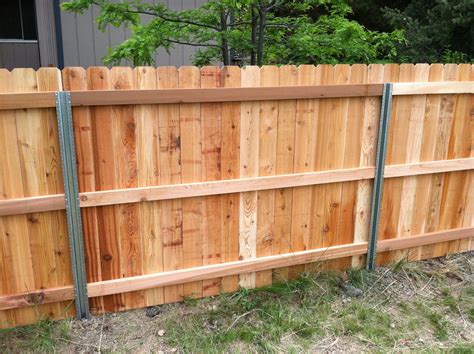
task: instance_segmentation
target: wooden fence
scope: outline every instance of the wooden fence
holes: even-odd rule
[[[90,309],[93,314],[130,309],[235,291],[241,286],[251,288],[294,277],[317,261],[329,261],[331,267],[363,266],[367,251],[382,83],[392,81],[394,94],[388,136],[377,260],[382,265],[406,256],[413,260],[428,258],[474,249],[474,118],[473,89],[474,71],[471,65],[399,65],[273,66],[237,68],[197,67],[81,68],[0,71],[0,328],[34,322],[42,313],[55,319],[74,314],[74,295],[54,91],[70,90]]]

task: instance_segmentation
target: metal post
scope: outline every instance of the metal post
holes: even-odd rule
[[[368,246],[367,263],[367,269],[372,271],[375,267],[376,251],[377,247],[379,224],[381,203],[383,190],[385,161],[387,144],[387,136],[390,119],[392,103],[392,92],[393,84],[387,82],[383,87],[383,92],[381,106],[378,135],[375,168],[375,174],[372,201],[372,209],[370,223],[370,230]]]
[[[75,294],[75,302],[77,318],[81,319],[90,317],[87,292],[87,286],[85,262],[82,228],[81,215],[78,192],[78,182],[76,164],[76,158],[72,117],[71,101],[69,92],[56,92],[56,104],[60,143],[62,169],[63,175],[67,217],[68,229]]]

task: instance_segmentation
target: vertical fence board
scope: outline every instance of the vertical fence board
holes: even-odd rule
[[[135,108],[137,123],[136,129],[137,133],[137,140],[136,149],[138,169],[137,172],[137,183],[138,187],[156,186],[160,184],[160,169],[159,160],[160,152],[159,129],[159,118],[157,105],[140,105]],[[141,257],[142,257],[143,273],[148,274],[157,273],[163,271],[163,244],[161,222],[161,201],[139,203],[139,232],[142,244]],[[152,67],[137,67],[134,71],[134,87],[138,89],[157,89],[157,78],[156,69]],[[164,303],[164,297],[163,288],[156,288],[143,291],[144,301],[147,307],[148,306]]]
[[[334,153],[336,157],[333,162],[331,169],[337,169],[357,167],[358,163],[358,153],[360,150],[361,137],[360,130],[362,119],[361,108],[354,104],[357,102],[363,103],[361,98],[349,99],[345,98],[333,100],[333,106],[331,110],[331,116],[335,115],[337,117],[334,121],[334,133],[330,145],[334,145]],[[337,183],[332,186],[331,214],[328,228],[333,229],[333,236],[331,245],[335,245],[353,242],[354,212],[355,190],[356,182],[347,182],[343,183]],[[366,66],[362,65],[352,67],[348,65],[340,64],[335,66],[334,71],[334,83],[339,84],[360,83],[359,81],[364,81],[364,71],[366,71]],[[343,258],[332,262],[336,268],[346,269],[349,264],[350,258]],[[351,112],[351,118],[348,117],[349,111]],[[362,80],[358,77],[362,75]]]
[[[399,233],[400,237],[405,237],[421,233],[423,215],[419,215],[426,200],[421,196],[424,192],[416,193],[425,186],[418,186],[418,176],[403,177],[403,184],[400,208]],[[409,116],[407,118],[406,124],[408,129],[407,134],[407,151],[404,163],[414,163],[420,161],[421,149],[424,125],[425,110],[427,95],[417,95],[412,98]],[[426,82],[429,78],[429,64],[415,64],[413,76],[411,81]],[[420,248],[406,250],[407,257],[415,260],[419,259]],[[419,194],[420,198],[415,197]]]
[[[362,121],[360,140],[359,159],[358,166],[362,167],[375,166],[375,156],[377,144],[378,122],[378,118],[380,114],[380,99],[376,97],[364,98]],[[368,241],[369,236],[371,205],[373,180],[363,180],[356,182],[356,203],[354,213],[354,242],[359,242]],[[383,83],[383,78],[384,66],[380,64],[370,64],[367,69],[366,79],[368,83]],[[365,256],[355,256],[352,259],[352,267],[363,267]]]
[[[437,137],[435,154],[437,160],[448,159],[448,150],[455,105],[455,97],[451,95],[443,95],[442,98],[439,121],[440,121]],[[445,224],[446,220],[440,217],[446,213],[445,207],[451,207],[446,204],[446,195],[449,185],[450,178],[449,174],[444,173],[442,174],[434,175],[433,178],[436,178],[436,189],[433,194],[434,199],[433,207],[434,213],[432,220],[434,229],[438,230],[447,227]],[[458,69],[457,65],[447,64],[444,67],[443,81],[452,81],[456,80]],[[449,249],[449,243],[442,243],[434,246],[433,256],[437,257],[446,253]]]
[[[459,158],[470,157],[472,134],[471,136],[469,118],[472,108],[472,99],[467,95],[457,95],[455,98],[455,103],[453,121],[449,140],[448,155],[448,159]],[[470,182],[468,181],[469,171],[463,171],[463,172],[448,174],[451,179],[451,183],[455,184],[456,188],[457,198],[455,199],[454,210],[450,211],[454,214],[450,217],[455,221],[449,226],[454,228],[462,226],[465,215],[466,207],[466,199]],[[470,65],[466,64],[464,65],[458,65],[458,72],[455,81],[463,81],[470,80]],[[449,242],[448,253],[455,253],[466,247],[461,245],[461,240]]]
[[[294,164],[294,173],[308,172],[314,169],[315,140],[314,137],[317,133],[315,112],[317,112],[317,101],[308,99],[303,100],[297,100],[296,106]],[[311,222],[312,202],[313,198],[311,186],[293,188],[292,211],[291,240],[291,252],[300,251],[310,248]],[[316,68],[312,65],[303,65],[298,68],[298,85],[315,85],[316,81]],[[290,268],[290,278],[294,277],[299,273],[304,270],[305,266],[295,266]]]
[[[115,132],[119,123],[114,115],[113,107],[109,106],[91,108],[93,130],[94,156],[94,163],[96,170],[95,176],[96,180],[95,190],[106,190],[118,188],[117,182],[118,178],[116,173],[117,169],[116,146]],[[106,280],[118,278],[121,272],[120,266],[121,252],[120,247],[119,230],[117,220],[116,206],[97,207],[98,226],[97,230],[98,234],[101,265],[102,280]],[[87,70],[88,90],[101,90],[112,89],[110,74],[109,69],[104,67],[92,67]],[[118,294],[104,297],[104,311],[115,311],[124,309],[124,298],[123,294]]]
[[[278,121],[278,101],[263,101],[260,103],[259,120],[259,139],[258,176],[268,176],[275,175],[276,162]],[[257,235],[256,240],[257,244],[256,253],[257,257],[268,256],[274,254],[274,243],[275,233],[274,229],[275,201],[275,190],[258,191],[257,222]],[[279,86],[279,71],[277,66],[263,66],[260,70],[260,86]],[[272,270],[268,270],[256,273],[256,286],[260,287],[272,284]]]
[[[317,101],[315,112],[317,114],[316,127],[317,133],[315,146],[316,148],[314,155],[314,167],[316,171],[331,169],[336,166],[342,166],[345,141],[345,137],[337,144],[334,142],[341,133],[345,133],[345,114],[347,99],[331,98]],[[339,224],[335,222],[340,210],[341,196],[341,183],[333,183],[333,184],[313,186],[312,208],[316,210],[312,215],[312,221],[310,231],[312,233],[310,248],[324,247],[328,247],[335,244],[339,228]],[[336,76],[336,67],[329,65],[321,65],[317,67],[318,73],[317,84],[325,85],[328,84],[335,84]],[[342,66],[338,65],[337,69],[341,74],[339,79],[344,80],[349,79],[350,69],[348,66]],[[324,262],[324,266],[332,268],[337,266],[338,261]],[[338,101],[342,106],[336,107]]]
[[[230,102],[222,104],[222,137],[221,160],[221,179],[237,179],[240,175],[240,126],[241,106],[240,102]],[[239,259],[239,194],[234,194],[221,195],[221,261],[226,262],[235,261]],[[241,83],[241,72],[240,68],[233,66],[223,67],[221,74],[222,87],[240,87]],[[223,292],[230,292],[237,291],[239,287],[239,275],[234,275],[222,278],[221,285]]]
[[[115,131],[114,131],[116,167],[116,182],[119,188],[134,188],[138,187],[137,176],[137,156],[136,152],[137,140],[137,119],[135,115],[135,107],[131,105],[122,105],[120,106],[115,106],[112,113],[115,121]],[[139,209],[140,205],[135,203],[115,205],[116,218],[119,235],[120,253],[120,277],[130,277],[143,274],[142,253],[142,240],[139,234],[140,214]],[[111,69],[111,85],[116,90],[135,89],[133,71],[130,67],[115,67]],[[143,292],[134,292],[124,294],[124,304],[125,309],[140,307],[145,305]]]
[[[276,175],[293,173],[295,148],[295,135],[296,113],[297,100],[286,100],[278,102],[278,110],[276,158]],[[291,245],[291,231],[293,188],[280,189],[275,191],[275,209],[274,232],[274,250],[281,254],[289,253],[292,250]],[[296,86],[298,78],[298,70],[296,66],[288,65],[279,67],[279,86]],[[284,281],[288,279],[289,271],[289,267],[284,267],[275,272],[276,281]]]
[[[468,188],[468,194],[466,199],[466,203],[467,207],[463,225],[466,226],[474,226],[474,171],[469,171],[468,174],[469,187]],[[471,148],[470,157],[474,157],[474,110],[472,106],[473,102],[471,97],[465,97],[470,100],[470,106],[471,104],[469,115],[470,128],[469,128],[471,136]],[[474,250],[474,238],[470,238],[467,247],[468,250]],[[471,70],[470,77],[469,81],[474,81],[474,65],[469,66]]]
[[[35,286],[32,264],[27,221],[26,215],[16,215],[0,218],[2,224],[2,249],[6,265],[15,270],[15,273],[2,270],[2,291],[7,294],[25,291]],[[2,132],[0,143],[2,147],[2,153],[0,157],[2,166],[8,166],[8,168],[2,168],[2,193],[0,198],[4,199],[22,197],[26,195],[23,185],[22,176],[22,163],[20,159],[20,154],[22,142],[18,139],[16,111],[0,111],[0,125]],[[24,308],[16,310],[3,311],[2,325],[7,327],[13,325],[32,322],[36,319],[34,308]],[[0,92],[4,93],[16,91],[13,86],[13,74],[0,68]]]
[[[212,181],[221,180],[222,121],[222,104],[218,103],[207,103],[201,105],[201,125],[202,147],[202,181]],[[221,263],[221,215],[220,211],[221,207],[221,196],[208,196],[202,198],[203,222],[203,265]],[[201,70],[201,87],[206,88],[212,88],[219,87],[221,83],[221,69],[217,67],[203,67]],[[210,296],[219,294],[221,287],[221,278],[203,281],[203,296]]]
[[[181,155],[180,141],[179,108],[178,104],[159,105],[159,110],[160,182],[162,184],[181,184],[181,167],[180,163]],[[163,246],[163,271],[175,270],[182,268],[183,262],[182,208],[182,200],[164,200],[161,205],[161,222]],[[161,67],[157,69],[158,84],[158,88],[178,88],[178,70],[174,67]],[[172,285],[164,288],[164,298],[165,302],[174,302],[183,300],[183,285]]]
[[[242,102],[241,107],[240,163],[240,177],[256,177],[258,174],[259,138],[259,110],[260,106],[258,102]],[[258,192],[246,192],[240,193],[239,238],[239,247],[240,259],[251,259],[256,257],[257,251],[257,200]],[[255,66],[248,66],[241,70],[241,87],[258,87],[260,84],[260,69]],[[247,288],[254,288],[256,283],[256,273],[240,274],[240,286]]]
[[[94,161],[94,153],[95,149],[93,135],[93,127],[91,114],[91,110],[87,107],[73,107],[73,122],[79,190],[82,191],[92,191],[96,190],[96,171]],[[88,282],[94,282],[103,280],[102,276],[100,246],[98,227],[98,213],[97,208],[88,208],[81,211],[83,228],[84,246],[86,256],[86,273]],[[88,90],[88,83],[86,70],[78,67],[72,67],[63,69],[63,80],[64,90],[71,91],[81,91]],[[89,305],[92,313],[99,313],[104,311],[104,303],[102,297],[90,299]]]
[[[339,161],[339,168],[350,168],[359,167],[360,155],[362,147],[363,138],[365,98],[360,97],[342,100],[335,103],[344,107],[341,113],[345,116],[344,121],[344,136],[340,136],[344,141],[342,153],[342,161]],[[354,240],[356,217],[357,188],[358,184],[355,180],[354,182],[345,182],[341,184],[340,210],[338,220],[339,226],[336,244],[352,243]],[[352,67],[336,66],[336,72],[335,79],[337,84],[343,84],[354,83],[352,84],[365,83],[367,80],[367,67],[364,65],[353,65]],[[347,258],[338,262],[338,268],[347,268],[350,264],[351,259]]]
[[[180,107],[181,155],[182,183],[196,182],[200,181],[202,173],[201,164],[201,125],[200,104],[182,104]],[[183,268],[202,266],[203,262],[202,255],[203,238],[202,221],[202,198],[187,198],[182,200],[183,216]],[[181,67],[179,70],[179,88],[200,88],[200,72],[198,68],[194,67]],[[202,281],[184,284],[183,293],[184,297],[202,297]]]
[[[431,95],[426,98],[425,120],[424,125],[420,158],[421,161],[431,161],[435,160],[436,138],[439,127],[439,120],[441,99],[441,95]],[[439,177],[439,174],[434,175],[418,176],[418,182],[419,188],[417,193],[416,199],[427,200],[423,210],[426,216],[422,221],[422,232],[429,232],[434,229],[431,221],[433,220],[432,216],[434,210],[431,206],[431,201],[434,195],[433,191],[436,187],[436,181]],[[441,64],[433,64],[430,66],[429,81],[443,81],[443,76],[444,66]],[[421,247],[418,256],[422,259],[429,257],[433,252],[433,245]]]
[[[389,179],[384,181],[384,188],[383,192],[380,217],[379,240],[389,239],[397,234],[397,230],[398,216],[397,211],[399,200],[400,187],[399,178]],[[387,145],[386,165],[395,164],[392,160],[393,151],[395,147],[392,143],[397,126],[400,114],[398,101],[401,97],[393,97],[390,124],[388,128]],[[400,81],[401,66],[394,64],[384,66],[383,82],[394,82]],[[388,252],[377,255],[377,263],[381,264],[385,264],[390,261]]]

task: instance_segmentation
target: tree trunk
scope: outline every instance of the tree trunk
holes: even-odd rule
[[[227,38],[225,36],[221,39],[222,51],[222,56],[223,64],[226,66],[230,65],[230,60],[228,42]],[[221,32],[222,34],[226,32],[227,30],[227,17],[224,11],[222,11],[221,14]]]
[[[259,7],[259,31],[258,35],[257,56],[257,64],[258,66],[262,66],[263,62],[263,53],[265,34],[266,22],[267,12],[265,8],[261,7],[260,9]]]
[[[258,17],[258,13],[255,13],[255,9],[253,7],[251,10],[252,15],[251,22],[251,42],[252,46],[250,58],[250,64],[252,65],[256,65],[257,61],[256,60],[257,57],[255,47],[256,49],[257,41],[257,35]]]

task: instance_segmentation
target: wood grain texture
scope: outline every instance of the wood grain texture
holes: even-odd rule
[[[48,92],[14,93],[5,91],[0,94],[0,110],[20,109],[35,108],[56,108],[56,103],[55,92]],[[9,74],[3,74],[5,76]]]
[[[360,138],[359,160],[358,165],[361,167],[375,165],[375,160],[381,101],[375,97],[364,98],[363,111],[362,132]],[[368,241],[369,236],[371,209],[373,181],[367,180],[360,180],[357,184],[356,204],[354,212],[354,242]],[[367,69],[367,82],[374,83],[383,83],[384,66],[380,64],[370,64]],[[352,258],[352,266],[356,267],[360,267],[364,265],[364,256],[360,256]],[[383,173],[387,174],[387,168]]]
[[[341,97],[381,96],[382,92],[382,85],[378,84],[373,85],[336,85],[314,86],[300,85],[297,87],[269,87],[250,86],[238,88],[231,88],[201,87],[201,89],[178,89],[148,90],[129,90],[125,91],[103,90],[99,93],[83,92],[75,92],[71,94],[72,106],[120,105],[143,104],[178,103],[196,103],[254,101],[269,100]],[[5,107],[9,107],[5,97],[0,103],[3,103]]]
[[[120,105],[113,108],[112,112],[115,123],[113,137],[115,142],[116,182],[120,188],[136,188],[138,184],[138,164],[136,151],[137,143],[137,118],[135,114],[135,107],[130,105]],[[143,274],[142,249],[142,239],[139,233],[140,216],[139,205],[131,203],[114,206],[119,236],[120,256],[120,277],[130,277]],[[136,87],[132,69],[128,67],[115,67],[110,70],[111,84],[115,90],[126,90]],[[128,309],[145,306],[144,296],[142,292],[123,294],[123,308]]]
[[[474,94],[474,82],[441,82],[443,80],[439,80],[440,82],[431,82],[427,83],[423,82],[398,83],[394,84],[392,95],[424,95],[428,94],[432,95],[441,94]],[[464,80],[459,81],[469,81],[471,77],[467,76]],[[416,64],[419,65],[426,65],[424,64]]]
[[[161,91],[150,89],[134,90],[128,89],[124,92],[117,92],[113,90],[102,90],[96,93],[84,92],[71,94],[73,106],[111,105],[130,104],[186,103],[245,101],[256,101],[272,99],[279,100],[284,99],[342,97],[382,96],[382,86],[378,84],[354,85],[328,85],[324,87],[317,87],[311,86],[288,89],[288,87],[213,89],[174,90],[170,89]],[[454,82],[456,83],[435,82],[431,83],[396,83],[393,88],[393,95],[436,94],[447,94],[474,93],[473,83]],[[0,93],[0,109],[43,108],[55,108],[55,92],[43,92],[39,93]]]
[[[120,123],[114,114],[114,108],[110,106],[90,107],[93,150],[90,151],[91,155],[86,157],[89,161],[93,161],[94,167],[92,174],[96,182],[88,186],[94,190],[106,190],[118,187],[116,148],[117,143],[115,133]],[[121,252],[119,232],[119,223],[115,206],[97,207],[97,226],[88,230],[96,235],[85,236],[85,239],[97,240],[98,244],[91,244],[91,248],[99,251],[95,256],[100,262],[102,280],[114,279],[120,277],[121,271]],[[92,67],[87,69],[87,82],[88,90],[97,90],[112,89],[110,70],[104,67]],[[103,308],[92,309],[98,313],[105,311],[114,311],[125,309],[123,294],[103,298]],[[80,187],[80,191],[84,190]]]
[[[158,107],[159,115],[159,138],[160,184],[178,184],[182,183],[180,158],[181,154],[179,105],[175,104],[161,105]],[[182,221],[182,200],[175,199],[161,202],[161,229],[163,246],[163,271],[169,271],[182,268],[183,264],[183,244]],[[158,88],[163,89],[178,88],[178,70],[174,67],[161,67],[157,69],[157,82]],[[170,302],[182,301],[183,297],[183,285],[174,285],[169,287],[164,287],[164,302]]]
[[[79,191],[96,191],[96,179],[99,166],[96,168],[94,157],[94,151],[96,146],[94,144],[94,131],[95,127],[93,115],[93,111],[86,107],[73,108],[73,121],[76,157]],[[95,208],[81,210],[85,253],[87,254],[86,265],[87,282],[94,282],[103,280],[102,275],[102,267],[99,234],[99,211]],[[88,74],[84,68],[71,67],[64,69],[62,73],[64,89],[69,91],[84,90],[89,90],[89,85]],[[90,309],[92,313],[99,313],[104,311],[104,305],[103,298],[93,298],[89,303]]]
[[[309,100],[297,100],[296,104],[295,131],[294,166],[294,173],[300,173],[314,171],[314,159],[317,129],[316,128],[317,101]],[[314,198],[311,187],[293,188],[291,235],[291,245],[290,249],[292,252],[301,251],[310,248],[311,222],[312,201]],[[298,68],[297,84],[307,86],[316,84],[316,68],[312,65],[303,65]],[[304,265],[290,268],[289,278],[293,278],[298,274],[304,270]]]
[[[0,274],[0,294],[10,294],[72,284],[72,279],[65,210],[39,212],[33,208],[27,214],[0,216],[0,255],[2,259]],[[8,202],[17,199],[41,200],[43,196],[63,194],[63,184],[59,150],[58,130],[55,109],[27,109],[4,111],[0,112],[0,189],[0,199]],[[16,69],[11,72],[0,70],[0,92],[36,92],[62,90],[61,77],[59,70],[51,68],[35,71],[31,69]],[[32,323],[41,316],[60,318],[71,315],[74,310],[69,301],[43,305],[39,305],[36,309],[30,308],[0,311],[0,328]]]
[[[240,177],[240,127],[241,105],[237,102],[228,102],[222,104],[222,138],[221,161],[221,176],[222,180],[233,179]],[[226,262],[239,260],[239,217],[240,197],[238,193],[234,193],[221,196],[221,260]],[[234,66],[231,66],[222,68],[221,75],[221,85],[224,87],[239,87],[241,84],[241,69]],[[239,290],[239,275],[233,275],[231,276],[223,277],[221,281],[221,292],[231,292]]]
[[[276,175],[293,174],[295,142],[296,112],[297,100],[285,100],[278,103],[278,110],[276,158]],[[281,254],[290,252],[291,246],[291,223],[293,192],[293,188],[279,188],[275,190],[275,209],[274,232],[274,250]],[[298,70],[296,66],[289,65],[279,67],[279,78],[280,86],[296,86],[298,78]],[[289,267],[284,267],[274,271],[275,281],[287,281],[289,273]]]
[[[203,280],[227,275],[238,274],[277,268],[287,265],[302,264],[351,256],[366,253],[367,249],[367,242],[356,244],[349,244],[289,253],[233,262],[210,265],[194,268],[130,278],[97,283],[88,285],[88,293],[90,297],[99,296],[121,292],[127,292],[162,286],[168,286],[172,284],[179,284],[199,280]],[[391,239],[382,241],[378,246],[382,252],[429,244],[436,240],[444,241],[457,240],[472,237],[474,231],[472,227],[443,231],[420,235],[408,238]]]
[[[371,180],[374,175],[374,167],[357,167],[338,170],[277,175],[273,176],[233,179],[216,181],[183,183],[178,185],[169,185],[131,188],[92,192],[80,192],[80,204],[82,208],[140,202],[144,203],[153,201],[214,195],[219,195],[242,192],[279,189],[292,187],[316,185],[352,181]],[[391,165],[385,166],[385,179],[409,176],[417,176],[460,171],[466,171],[474,169],[474,157],[456,159],[411,163],[412,164]],[[38,197],[14,198],[6,200],[0,200],[0,216],[12,215],[44,211],[64,209],[64,195],[51,195]]]
[[[411,107],[408,107],[409,111],[405,124],[407,128],[406,132],[407,136],[407,142],[405,158],[405,163],[415,163],[420,161],[421,147],[424,125],[424,119],[427,95],[416,95],[411,98]],[[399,237],[407,237],[421,232],[415,224],[424,215],[417,215],[415,204],[421,200],[415,200],[418,182],[416,177],[410,176],[403,178],[401,193],[400,208],[400,213],[398,227],[398,233]],[[416,64],[410,72],[410,79],[413,81],[427,81],[429,77],[429,65],[425,64]],[[406,254],[414,260],[418,259],[418,250],[407,250]],[[401,257],[396,255],[394,257]]]
[[[202,156],[201,165],[203,181],[213,181],[221,179],[222,172],[221,168],[222,144],[222,105],[214,103],[201,104],[201,124]],[[221,206],[221,200],[219,196],[209,196],[202,199],[203,221],[203,239],[202,256],[204,265],[215,264],[221,262],[221,249],[222,237],[221,239],[222,216],[220,212]],[[203,67],[201,70],[201,87],[206,88],[212,88],[219,87],[221,83],[221,69],[217,67]],[[203,281],[203,296],[210,296],[219,294],[221,287],[221,278]]]
[[[302,264],[364,254],[367,252],[367,242],[362,242],[290,253],[211,265],[145,275],[137,277],[125,278],[88,284],[88,297],[94,297],[126,292],[137,291],[159,287],[198,281],[216,277],[243,273],[254,270],[261,271],[294,264]],[[423,234],[406,238],[395,238],[381,241],[378,248],[383,252],[392,251],[406,248],[431,244],[435,242],[443,242],[468,239],[474,236],[474,227],[468,227]],[[65,286],[31,292],[27,292],[11,295],[0,295],[0,310],[23,307],[70,299],[74,296],[72,286]]]
[[[426,105],[425,122],[424,126],[422,148],[420,157],[421,161],[428,161],[436,159],[436,154],[437,141],[436,137],[440,126],[441,103],[442,95],[431,95],[427,97]],[[422,227],[424,232],[428,232],[432,227],[431,217],[435,209],[431,207],[431,199],[436,200],[437,196],[433,192],[437,187],[436,181],[443,177],[439,175],[429,175],[418,178],[421,187],[419,191],[421,200],[427,198],[424,212],[427,213],[427,221],[423,223]],[[444,74],[444,65],[440,64],[433,64],[430,66],[429,81],[442,81]],[[430,256],[433,252],[433,245],[420,248],[420,258],[423,259]]]
[[[276,171],[277,135],[278,129],[278,102],[274,101],[262,101],[260,104],[259,117],[259,137],[258,176],[268,176],[275,175]],[[274,247],[275,227],[274,223],[275,209],[275,190],[258,191],[257,222],[256,251],[257,257],[268,256],[277,253]],[[279,86],[279,69],[275,66],[262,66],[260,69],[260,83],[261,87],[274,86]],[[272,270],[256,273],[256,287],[268,286],[272,284]]]
[[[401,186],[400,179],[384,180],[384,189],[382,198],[379,233],[378,238],[382,240],[389,238],[397,233],[397,229],[399,206],[399,198]],[[393,151],[396,146],[390,142],[392,142],[399,125],[403,123],[400,118],[400,123],[398,118],[400,114],[400,101],[401,97],[393,97],[391,115],[389,128],[387,133],[386,164],[391,164],[402,163],[402,160],[399,158],[395,160]],[[384,65],[383,82],[399,82],[401,69],[400,65]],[[389,255],[383,253],[377,255],[377,263],[384,264],[390,262]],[[392,213],[393,217],[383,217],[384,213],[388,216]],[[405,140],[402,144],[406,144]]]
[[[72,286],[55,112],[51,100],[54,90],[71,90],[74,103],[73,117],[88,284],[92,294],[90,309],[95,314],[179,301],[186,297],[200,297],[271,284],[273,279],[286,280],[314,267],[313,262],[324,260],[323,266],[340,268],[363,265],[366,252],[382,82],[395,82],[382,207],[378,261],[383,264],[402,257],[420,259],[473,249],[474,209],[472,64],[363,65],[347,65],[236,67],[196,67],[78,68],[55,69],[0,71],[0,165],[8,167],[0,169],[0,327],[35,322],[38,312],[56,318],[69,315]]]
[[[335,117],[332,128],[333,131],[330,146],[334,146],[334,153],[335,157],[333,163],[330,168],[336,168],[357,167],[361,140],[361,129],[363,117],[363,98],[351,99],[340,98],[342,99],[334,99],[331,112]],[[328,225],[333,232],[331,245],[335,245],[348,243],[352,243],[354,238],[355,193],[356,182],[348,182],[346,183],[337,183],[331,186],[330,194],[331,198],[330,202],[332,206]],[[334,67],[334,80],[335,84],[362,83],[366,82],[366,75],[367,67],[364,65],[353,65],[339,64]],[[337,269],[346,269],[350,264],[350,258],[343,258],[332,262]]]
[[[199,104],[182,104],[180,107],[181,155],[182,183],[196,182],[201,180],[202,171],[201,150],[202,141],[201,134],[201,108]],[[203,265],[202,248],[203,246],[202,199],[198,197],[182,200],[183,216],[183,267],[187,268],[199,266]],[[194,67],[181,67],[179,70],[179,88],[199,88],[201,80],[199,68]],[[195,282],[193,283],[184,284],[183,293],[184,297],[197,298],[202,297],[202,282]]]
[[[258,102],[243,102],[241,106],[240,158],[240,178],[253,177],[258,176],[259,136],[259,112],[260,106]],[[240,194],[239,237],[239,259],[247,260],[256,258],[257,248],[257,214],[258,192],[246,192]],[[241,73],[241,86],[245,87],[260,86],[260,69],[255,66],[248,66],[243,69]],[[240,275],[240,286],[246,288],[254,288],[256,284],[256,275],[254,272]]]
[[[387,164],[406,163],[405,168],[396,169],[403,175],[409,169],[420,170],[415,176],[397,178],[395,174],[388,173],[386,177],[391,177],[386,182],[383,207],[386,211],[382,216],[385,234],[381,236],[413,237],[422,233],[453,229],[473,223],[469,200],[471,182],[469,178],[470,168],[463,172],[454,168],[458,164],[461,158],[468,158],[465,162],[470,164],[473,136],[469,127],[472,114],[473,102],[470,94],[449,94],[462,91],[436,91],[440,81],[447,82],[446,87],[472,87],[461,81],[471,79],[471,65],[437,64],[429,65],[400,65],[400,80],[409,81],[436,81],[427,85],[427,89],[421,89],[418,95],[394,97],[394,126],[390,131],[392,142],[388,152]],[[380,262],[386,262],[390,259],[395,260],[405,257],[416,260],[440,256],[469,249],[468,241],[464,240],[421,247],[385,254],[380,257]],[[454,169],[449,172],[435,171],[441,161]],[[422,87],[424,83],[417,83],[412,87]],[[407,83],[399,87],[408,87],[413,83]],[[427,174],[420,172],[424,168]],[[434,173],[428,173],[431,167]]]
[[[156,186],[160,184],[160,165],[159,118],[158,105],[141,105],[135,107],[137,143],[136,144],[137,166],[137,185],[141,187]],[[161,222],[161,202],[157,201],[155,202],[139,203],[139,232],[142,244],[141,256],[142,260],[143,274],[149,274],[163,271],[163,244]],[[155,89],[158,87],[156,69],[152,67],[137,67],[134,71],[134,87],[138,89]],[[163,288],[144,290],[143,295],[146,306],[151,306],[164,303],[164,295]]]
[[[444,174],[433,176],[434,180],[434,189],[430,201],[430,212],[428,222],[430,230],[437,230],[441,227],[446,227],[447,218],[441,219],[442,214],[449,216],[450,211],[445,208],[450,208],[454,205],[446,205],[446,198],[450,187],[455,186],[449,182],[452,180],[449,175]],[[438,131],[436,137],[435,159],[441,158],[448,159],[448,151],[451,138],[451,130],[453,126],[456,101],[456,97],[452,95],[443,95],[440,107]],[[443,81],[455,81],[458,76],[458,65],[446,64],[443,71]],[[432,253],[433,257],[437,255],[441,256],[447,253],[449,249],[449,245],[445,243],[433,246]]]

